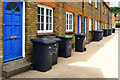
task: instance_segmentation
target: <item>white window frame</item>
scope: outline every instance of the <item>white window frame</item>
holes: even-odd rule
[[[44,30],[38,30],[37,33],[53,33],[53,8],[49,6],[40,4],[38,4],[38,7],[40,7],[44,8]],[[48,9],[52,10],[52,26],[51,30],[46,30],[46,9]]]
[[[103,7],[103,14],[104,12],[104,5]]]
[[[92,31],[92,20],[93,19],[89,18],[89,31]]]
[[[101,22],[99,20],[98,25],[98,30],[100,30],[100,26]]]
[[[108,29],[106,28],[107,26],[105,22],[105,24],[105,29]]]
[[[68,25],[69,23],[69,16],[71,13],[72,17],[72,29],[69,29],[69,24],[68,26],[68,30],[67,27],[67,15],[66,18],[66,32],[73,32],[73,13],[69,12],[66,12],[66,16],[68,13]]]
[[[89,0],[89,3],[92,4],[92,2],[93,1]]]
[[[97,8],[98,7],[97,2],[97,0],[95,0],[95,8]]]
[[[105,15],[106,13],[106,7],[105,9]]]
[[[99,21],[95,20],[95,30],[97,30],[97,22]]]

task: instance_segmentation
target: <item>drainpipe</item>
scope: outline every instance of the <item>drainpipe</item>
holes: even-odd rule
[[[109,28],[109,9],[108,11],[108,30]]]
[[[82,15],[83,27],[83,34],[84,32],[84,0],[82,0]]]
[[[101,19],[101,0],[100,2],[100,21]],[[101,24],[101,20],[100,22],[100,27],[102,31]]]

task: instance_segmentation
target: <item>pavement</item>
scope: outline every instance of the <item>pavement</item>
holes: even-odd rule
[[[97,42],[92,42],[86,45],[87,51],[85,52],[75,52],[73,48],[72,53],[72,57],[68,58],[63,58],[59,57],[58,60],[58,64],[54,66],[53,66],[51,70],[46,72],[41,72],[34,70],[30,70],[26,72],[10,77],[13,78],[118,78],[118,32],[114,33],[111,36],[105,37],[101,41]]]

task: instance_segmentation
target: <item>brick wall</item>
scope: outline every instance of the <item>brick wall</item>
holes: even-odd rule
[[[32,39],[37,38],[37,19],[38,21],[37,16],[37,10],[38,8],[36,3],[30,2],[26,2],[25,6],[26,4],[25,8],[26,6],[25,11],[25,53],[26,59],[31,61],[32,57],[31,58],[32,52],[32,43],[29,41]]]

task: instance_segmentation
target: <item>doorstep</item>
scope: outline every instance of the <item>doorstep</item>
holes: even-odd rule
[[[30,65],[33,63],[29,62],[23,58],[21,59],[19,59],[5,63],[3,63],[3,66],[2,77],[8,78],[12,76],[12,75],[16,75],[16,74],[24,72],[30,69]]]

